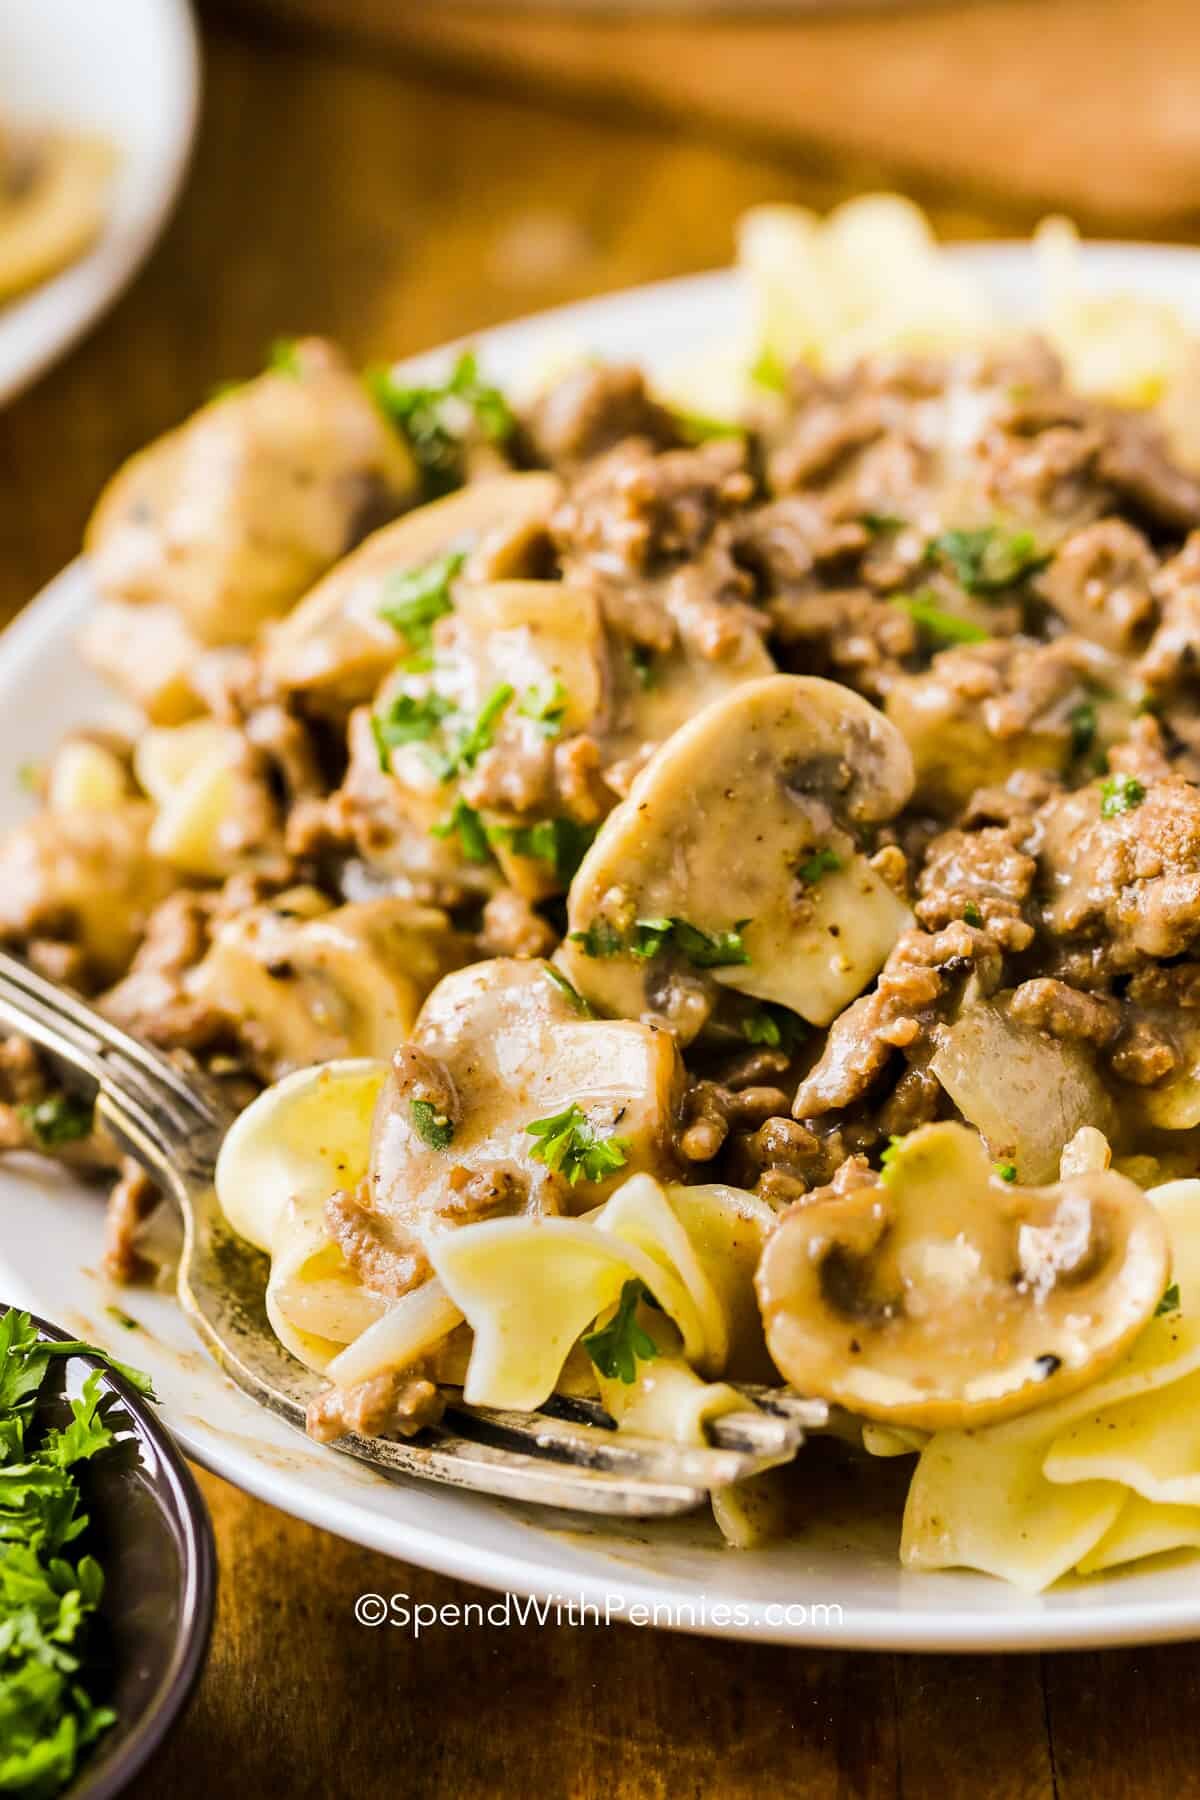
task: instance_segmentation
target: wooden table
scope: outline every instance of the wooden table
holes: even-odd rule
[[[938,1658],[814,1653],[664,1636],[630,1628],[435,1630],[421,1639],[355,1624],[351,1605],[364,1590],[452,1600],[467,1590],[323,1536],[204,1476],[218,1535],[222,1588],[211,1661],[190,1713],[139,1790],[148,1800],[259,1796],[537,1796],[669,1797],[807,1794],[853,1796],[1057,1795],[1069,1800],[1196,1791],[1200,1658],[1190,1648],[1022,1658]],[[303,328],[334,333],[361,359],[411,350],[562,299],[721,263],[739,210],[767,198],[827,205],[862,183],[863,171],[812,158],[801,167],[697,136],[539,99],[510,100],[376,55],[356,56],[222,23],[209,33],[206,119],[188,193],[167,238],[133,292],[79,351],[0,419],[0,616],[9,616],[73,553],[98,484],[119,459],[188,410],[218,380],[256,368],[271,337]],[[996,220],[964,199],[937,218],[952,233],[985,232]]]

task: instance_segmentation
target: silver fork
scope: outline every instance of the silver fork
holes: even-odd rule
[[[268,1261],[227,1226],[213,1187],[216,1156],[234,1113],[212,1083],[114,1025],[73,993],[47,980],[16,957],[0,951],[0,1024],[34,1041],[63,1073],[94,1100],[96,1112],[116,1140],[178,1204],[184,1225],[177,1284],[179,1302],[222,1369],[244,1392],[303,1432],[307,1407],[324,1384],[283,1349],[268,1323],[264,1303]],[[792,1458],[808,1433],[837,1427],[826,1404],[779,1389],[742,1386],[748,1406],[712,1422],[709,1446],[689,1448],[616,1431],[598,1403],[555,1400],[537,1414],[518,1414],[471,1406],[452,1390],[443,1423],[408,1441],[344,1434],[333,1447],[387,1471],[535,1504],[611,1515],[664,1516],[697,1508],[716,1490]]]

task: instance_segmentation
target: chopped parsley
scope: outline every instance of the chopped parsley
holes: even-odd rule
[[[493,744],[495,725],[513,698],[515,690],[508,683],[501,683],[494,688],[484,703],[474,723],[457,744],[456,762],[471,769],[482,753]]]
[[[371,726],[378,751],[381,769],[386,773],[390,768],[390,756],[393,749],[409,743],[425,743],[435,732],[452,709],[448,701],[435,693],[418,698],[402,694],[393,698],[385,709],[371,713]]]
[[[469,861],[475,863],[486,863],[490,857],[488,834],[479,813],[459,794],[448,818],[430,828],[432,835],[444,839],[456,833],[463,856]]]
[[[562,1174],[573,1187],[582,1180],[590,1182],[601,1182],[626,1164],[629,1146],[628,1141],[615,1136],[600,1137],[586,1114],[575,1102],[557,1115],[530,1122],[525,1128],[526,1133],[539,1140],[530,1148],[530,1156],[554,1172]]]
[[[450,1147],[454,1134],[454,1125],[448,1116],[438,1110],[432,1102],[414,1098],[410,1103],[410,1114],[415,1132],[429,1148],[440,1151]]]
[[[980,626],[940,607],[930,590],[922,590],[915,594],[895,596],[893,603],[906,611],[923,632],[936,642],[951,643],[973,643],[986,641],[989,634]]]
[[[981,528],[950,530],[933,539],[927,547],[927,561],[941,560],[948,565],[966,592],[979,595],[999,593],[1012,586],[1024,576],[1045,565],[1049,558],[1039,547],[1033,533],[1025,528],[1008,533],[995,525]]]
[[[797,872],[801,881],[808,886],[817,884],[825,874],[839,871],[842,867],[841,858],[828,847],[822,847],[800,865]]]
[[[585,930],[573,932],[570,939],[579,944],[588,956],[601,958],[629,954],[640,960],[649,960],[670,948],[676,951],[696,967],[707,968],[749,963],[751,959],[741,936],[751,920],[739,920],[731,930],[708,933],[684,919],[669,917],[639,918],[628,931],[622,932],[601,916]]]
[[[27,792],[37,794],[40,790],[44,775],[43,765],[35,761],[25,761],[18,765],[17,772],[17,781],[19,786]]]
[[[751,959],[744,945],[742,934],[750,919],[738,920],[731,930],[708,933],[682,919],[667,920],[671,944],[691,963],[700,969],[749,963]],[[655,928],[663,921],[654,921]]]
[[[384,585],[383,596],[377,610],[380,617],[404,637],[410,650],[417,654],[417,666],[429,666],[428,657],[432,642],[432,628],[436,621],[453,611],[449,586],[465,562],[466,552],[461,550],[449,552],[417,568],[393,574]]]
[[[489,827],[487,833],[488,842],[506,847],[512,854],[549,864],[559,878],[569,881],[579,867],[595,836],[596,826],[581,824],[564,816],[554,819],[539,821],[529,826],[512,827],[500,825]]]
[[[296,340],[289,338],[278,338],[272,342],[268,350],[267,366],[270,371],[297,379],[302,376],[302,369]]]
[[[100,1413],[106,1397],[102,1371],[89,1372],[79,1397],[70,1401],[70,1423],[38,1430],[37,1407],[53,1359],[83,1353],[100,1358],[142,1394],[155,1397],[145,1375],[80,1342],[40,1341],[29,1315],[10,1310],[0,1317],[0,1791],[45,1800],[72,1782],[82,1754],[117,1720],[114,1710],[91,1701],[85,1685],[88,1622],[102,1599],[105,1575],[95,1557],[72,1550],[89,1524],[75,1472],[77,1465],[107,1450],[116,1439]]]
[[[1110,819],[1135,809],[1145,799],[1145,787],[1135,777],[1121,773],[1106,779],[1101,786],[1101,796],[1100,813],[1103,818]]]
[[[595,958],[608,958],[624,954],[629,947],[625,935],[607,919],[601,916],[585,929],[570,933],[571,941],[579,944],[585,955]]]
[[[880,1157],[880,1181],[886,1185],[891,1185],[898,1173],[898,1164],[906,1143],[906,1135],[892,1134]]]
[[[977,928],[982,928],[984,922],[982,914],[977,904],[971,900],[964,905],[963,918],[968,925]]]
[[[654,654],[648,647],[634,643],[628,650],[635,677],[642,690],[649,690],[657,684],[658,672],[654,663]]]
[[[567,702],[567,692],[561,680],[556,679],[545,687],[534,687],[527,690],[518,707],[519,714],[533,722],[543,737],[551,740],[562,732]]]
[[[764,345],[750,367],[749,373],[752,381],[757,385],[770,391],[782,394],[787,390],[787,366],[782,356],[768,345]]]
[[[93,1129],[93,1103],[64,1093],[49,1096],[37,1102],[20,1105],[17,1111],[41,1146],[51,1148],[86,1138]]]
[[[607,1325],[582,1338],[582,1346],[601,1374],[607,1378],[630,1386],[636,1379],[637,1360],[650,1361],[658,1355],[657,1344],[637,1321],[637,1307],[642,1298],[650,1299],[642,1283],[635,1278],[624,1283],[616,1310]]]
[[[369,369],[363,379],[380,409],[406,439],[422,475],[427,498],[432,498],[460,487],[465,475],[463,432],[472,421],[483,437],[495,443],[505,443],[515,430],[515,420],[501,391],[481,379],[473,351],[460,354],[447,380],[441,384],[405,386],[386,368]]]
[[[800,1017],[783,1006],[773,1003],[764,1003],[740,1019],[739,1029],[744,1039],[752,1045],[784,1050],[791,1056],[807,1034],[807,1027]]]
[[[1096,706],[1092,700],[1084,700],[1073,707],[1068,715],[1071,737],[1071,753],[1076,756],[1086,755],[1091,749],[1094,743],[1098,724]]]
[[[690,443],[697,444],[712,440],[742,436],[744,428],[738,423],[689,412],[675,412],[673,416],[679,433]]]
[[[999,1179],[1007,1183],[1014,1183],[1017,1178],[1017,1167],[1012,1161],[998,1161],[993,1166],[994,1172]]]
[[[893,531],[898,531],[907,527],[908,521],[897,515],[869,511],[858,514],[858,521],[873,535],[884,535]]]
[[[547,964],[544,971],[547,977],[566,999],[572,1008],[580,1017],[589,1018],[594,1016],[590,1004],[559,969],[552,964]]]
[[[1178,1283],[1172,1282],[1165,1290],[1155,1310],[1155,1317],[1163,1316],[1181,1309],[1181,1301]]]

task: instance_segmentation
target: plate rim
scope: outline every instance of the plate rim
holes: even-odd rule
[[[607,1597],[620,1593],[629,1604],[676,1609],[667,1629],[709,1636],[809,1647],[976,1654],[1087,1648],[1172,1641],[1200,1636],[1200,1582],[1192,1595],[1163,1601],[1120,1595],[1144,1565],[1107,1577],[1101,1587],[1065,1590],[1034,1596],[1009,1587],[1012,1612],[976,1610],[967,1595],[955,1602],[955,1585],[989,1580],[977,1572],[943,1571],[926,1577],[945,1587],[946,1604],[921,1611],[906,1609],[898,1593],[894,1605],[847,1606],[845,1621],[776,1625],[764,1617],[767,1604],[719,1596],[715,1604],[740,1609],[747,1616],[727,1623],[689,1619],[678,1609],[697,1606],[703,1579],[657,1576],[611,1556],[612,1575],[565,1568],[554,1556],[563,1533],[552,1524],[530,1523],[528,1554],[487,1544],[486,1529],[451,1534],[410,1515],[378,1512],[357,1502],[353,1483],[332,1493],[300,1471],[280,1471],[270,1458],[212,1430],[207,1434],[168,1408],[165,1421],[189,1457],[258,1499],[386,1556],[489,1589],[549,1601],[563,1597],[603,1605]],[[668,307],[673,300],[702,306],[731,302],[736,291],[732,271],[727,269],[667,279],[546,309],[404,358],[398,366],[415,370],[466,342],[503,358],[517,355],[541,333],[585,328],[611,310]],[[0,682],[12,676],[11,665],[62,641],[89,588],[81,557],[59,572],[0,634]],[[1200,300],[1200,247],[1094,239],[1083,246],[1085,266],[1147,262],[1194,276]],[[1033,266],[1029,241],[1011,239],[949,246],[953,257],[1013,275],[1030,274]],[[485,1522],[497,1504],[480,1497]],[[398,1490],[419,1486],[426,1497],[433,1489],[401,1480]],[[334,1459],[339,1453],[313,1446],[314,1453]],[[606,1540],[597,1532],[596,1550],[603,1554]],[[53,1313],[40,1299],[34,1310]]]

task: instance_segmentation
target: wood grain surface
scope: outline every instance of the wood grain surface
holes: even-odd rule
[[[1200,7],[1192,0],[914,0],[906,4],[737,4],[668,7],[631,0],[525,6],[475,0],[238,0],[275,18],[312,23],[472,71],[477,79],[519,81],[528,93],[568,92],[588,101],[712,123],[749,141],[898,168],[907,182],[976,188],[997,210],[1021,202],[1074,212],[1093,230],[1170,229],[1196,220],[1200,201]]]
[[[467,1590],[317,1533],[204,1476],[221,1554],[219,1615],[210,1664],[189,1713],[137,1791],[148,1800],[208,1800],[221,1793],[334,1800],[405,1796],[691,1800],[691,1796],[996,1797],[1100,1800],[1197,1792],[1200,1657],[1188,1647],[1091,1655],[960,1659],[816,1653],[658,1635],[628,1627],[405,1631],[356,1625],[352,1602],[363,1591],[452,1601]],[[90,501],[116,461],[187,411],[216,381],[254,368],[272,336],[305,328],[335,333],[359,359],[409,351],[549,303],[722,262],[738,211],[766,198],[828,205],[857,186],[861,173],[834,157],[790,162],[567,102],[511,98],[380,57],[222,24],[209,31],[205,124],[183,206],[145,275],[89,341],[0,419],[0,615],[8,617],[75,551]],[[958,235],[1029,222],[1018,201],[990,215],[949,195],[937,218]]]

